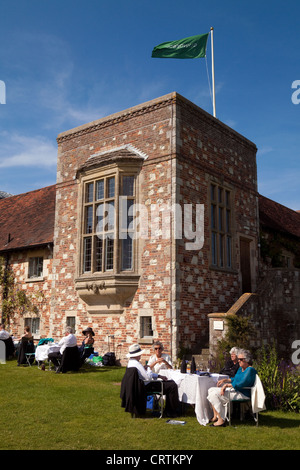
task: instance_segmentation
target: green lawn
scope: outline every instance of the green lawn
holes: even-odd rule
[[[162,450],[221,450],[225,449],[238,450],[300,450],[300,414],[267,411],[261,414],[258,428],[252,422],[242,423],[233,420],[233,427],[216,429],[199,425],[190,406],[184,419],[187,423],[183,426],[166,424],[166,418],[160,419],[150,417],[143,419],[134,419],[120,407],[120,385],[125,369],[116,367],[86,367],[77,373],[57,374],[53,372],[40,370],[36,366],[28,367],[17,367],[15,360],[0,365],[0,393],[1,401],[0,424],[2,430],[0,444],[0,450]]]

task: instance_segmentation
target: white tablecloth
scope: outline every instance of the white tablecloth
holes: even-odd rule
[[[195,412],[198,422],[202,425],[206,425],[213,416],[212,409],[207,399],[208,391],[210,387],[215,387],[218,380],[222,378],[226,378],[227,376],[217,374],[213,374],[213,376],[201,376],[194,374],[183,374],[177,370],[161,370],[159,374],[164,375],[169,379],[174,380],[177,384],[178,388],[179,400],[182,402],[195,405]]]
[[[44,361],[48,359],[48,354],[52,352],[55,352],[60,350],[60,345],[59,347],[57,343],[47,343],[49,344],[41,345],[36,347],[35,356],[36,361]]]

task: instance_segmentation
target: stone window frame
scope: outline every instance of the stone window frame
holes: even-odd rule
[[[233,272],[234,268],[234,234],[233,211],[234,192],[232,187],[228,184],[221,182],[216,178],[211,178],[208,187],[209,194],[208,198],[209,204],[209,212],[210,228],[209,232],[210,240],[210,265],[211,269]],[[212,188],[214,186],[214,193],[213,195]]]
[[[29,326],[31,332],[34,338],[39,338],[41,333],[41,317],[34,315],[36,316],[32,316],[28,315],[24,317],[24,328],[27,326]]]
[[[119,227],[119,207],[120,183],[122,176],[135,176],[135,201],[138,202],[140,197],[139,192],[139,182],[141,167],[145,157],[125,148],[117,149],[105,154],[100,154],[88,160],[77,172],[77,178],[80,186],[78,205],[79,210],[78,243],[79,249],[77,265],[77,276],[75,280],[75,287],[80,297],[87,305],[87,309],[89,313],[122,313],[126,304],[132,297],[137,289],[139,281],[139,267],[138,250],[139,242],[137,238],[133,238],[133,265],[131,270],[122,270],[120,263],[120,251],[122,242],[119,238],[119,231],[121,231],[121,227]],[[84,188],[87,183],[105,178],[109,178],[115,175],[116,191],[115,198],[117,205],[115,209],[116,218],[115,222],[116,226],[116,235],[115,240],[117,247],[114,251],[114,264],[113,269],[105,271],[84,272],[83,267],[83,254],[84,209],[85,205],[84,198]]]
[[[28,259],[28,268],[27,272],[26,281],[29,282],[40,281],[44,279],[44,273],[43,275],[44,269],[44,256],[29,256]],[[41,270],[41,274],[40,275],[36,274],[32,274],[32,268],[31,266],[33,262],[33,260],[41,260],[43,261],[40,263],[41,267],[40,272]],[[37,267],[39,262],[38,261],[36,265]]]
[[[138,341],[142,344],[152,344],[156,334],[155,331],[155,321],[152,309],[148,309],[140,308],[138,314]],[[152,335],[143,335],[142,333],[143,325],[143,321],[146,321],[148,318],[151,324]]]

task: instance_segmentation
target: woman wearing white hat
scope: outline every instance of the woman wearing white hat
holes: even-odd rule
[[[140,348],[139,344],[133,344],[129,349],[127,356],[129,359],[128,363],[127,368],[131,368],[134,367],[138,370],[139,378],[145,381],[146,390],[153,392],[160,391],[160,384],[154,380],[157,378],[161,378],[164,382],[163,389],[166,396],[166,407],[165,409],[167,416],[173,417],[177,416],[179,409],[180,402],[178,396],[178,388],[176,383],[171,380],[167,380],[164,376],[160,376],[151,372],[148,373],[140,362],[141,356],[146,352]]]

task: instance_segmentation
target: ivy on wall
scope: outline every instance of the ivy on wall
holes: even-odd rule
[[[38,316],[39,308],[44,300],[44,296],[43,292],[37,292],[33,294],[29,294],[24,290],[18,288],[15,279],[14,273],[12,269],[4,258],[0,256],[0,306],[2,311],[1,320],[5,325],[9,325],[12,317],[16,314],[23,316],[26,313],[32,313]]]

